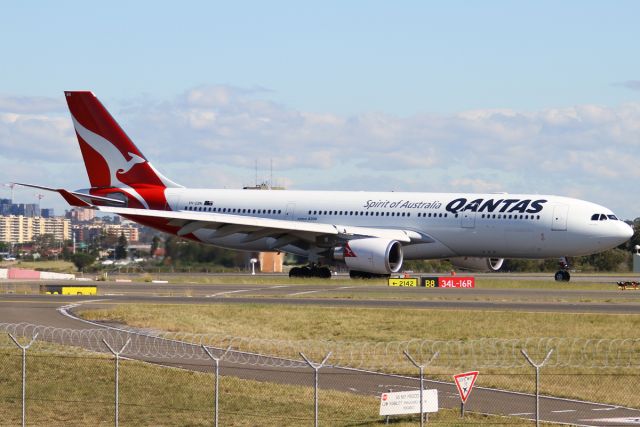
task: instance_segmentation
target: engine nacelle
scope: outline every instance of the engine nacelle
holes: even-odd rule
[[[455,266],[459,268],[476,271],[498,271],[502,266],[504,259],[500,258],[486,258],[464,257],[459,257],[455,258],[451,258],[449,261]]]
[[[335,247],[333,251],[333,259],[339,261],[343,261],[349,269],[371,273],[380,274],[389,274],[398,272],[402,268],[403,256],[402,245],[398,241],[379,238],[365,238],[359,239],[351,240],[342,246]]]

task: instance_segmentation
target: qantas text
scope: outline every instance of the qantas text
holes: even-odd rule
[[[465,198],[459,198],[453,200],[446,205],[446,210],[454,214],[465,211],[480,212],[498,212],[502,213],[506,212],[511,213],[515,212],[522,213],[529,213],[531,214],[540,212],[547,200],[543,199],[538,200],[524,199],[475,199],[470,201]]]

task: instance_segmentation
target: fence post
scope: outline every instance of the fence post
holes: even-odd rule
[[[535,364],[524,349],[521,349],[521,352],[528,362],[530,364],[535,368],[536,372],[536,393],[535,391],[536,397],[535,401],[536,417],[536,427],[539,427],[539,376],[540,368],[544,366],[548,360],[554,350],[555,349],[550,349],[543,361],[539,364]]]
[[[226,355],[231,349],[231,346],[228,347],[221,356],[216,358],[213,355],[205,345],[201,345],[206,354],[214,361],[215,367],[215,394],[214,401],[215,399],[214,408],[214,426],[218,427],[218,411],[219,381],[219,363]]]
[[[124,345],[122,346],[120,350],[116,352],[107,342],[105,339],[102,339],[103,342],[115,357],[115,412],[115,426],[118,427],[119,423],[119,363],[120,355],[128,345],[132,339],[128,338]]]
[[[318,427],[318,373],[320,368],[322,368],[330,356],[331,356],[332,352],[327,353],[327,354],[319,365],[311,361],[301,352],[299,354],[312,369],[314,369],[314,426]]]
[[[26,423],[26,351],[35,341],[37,339],[38,333],[33,336],[30,342],[26,346],[22,346],[13,335],[9,333],[8,335],[12,340],[22,351],[22,426],[25,427]]]
[[[419,369],[419,374],[420,376],[419,381],[420,385],[419,396],[420,401],[419,405],[420,409],[420,426],[423,427],[424,425],[423,399],[423,381],[424,367],[429,365],[439,356],[439,351],[436,352],[426,364],[420,365],[416,362],[412,356],[405,350],[403,350],[404,355],[408,358],[411,363]]]

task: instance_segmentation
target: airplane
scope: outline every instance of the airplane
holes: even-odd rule
[[[284,252],[306,257],[310,266],[291,268],[290,277],[331,277],[330,266],[345,265],[354,279],[387,276],[401,271],[404,260],[429,259],[448,259],[458,268],[492,271],[499,270],[505,258],[539,259],[559,258],[561,267],[554,277],[559,281],[571,280],[566,258],[601,252],[626,242],[633,234],[633,229],[604,206],[573,198],[551,195],[492,193],[453,193],[256,190],[186,188],[161,174],[136,146],[93,93],[89,91],[66,91],[65,95],[91,186],[77,191],[24,183],[20,185],[58,192],[70,205],[115,214],[161,231],[192,240],[235,250]]]

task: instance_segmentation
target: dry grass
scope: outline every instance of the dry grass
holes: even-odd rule
[[[41,271],[46,271],[64,273],[76,273],[77,271],[73,263],[67,261],[59,260],[57,261],[18,261],[10,266],[13,267],[28,269],[33,269]]]
[[[637,338],[637,331],[640,326],[640,315],[574,314],[436,310],[315,307],[258,305],[216,305],[122,305],[108,310],[82,310],[82,316],[90,319],[115,321],[138,327],[169,331],[227,335],[246,338],[256,338],[255,342],[248,341],[251,351],[297,358],[297,353],[279,354],[295,347],[283,346],[279,350],[272,346],[261,348],[262,339],[299,341],[304,340],[356,342],[384,342],[417,339],[446,340],[468,340],[482,338],[562,337],[591,338]],[[606,369],[586,367],[582,369],[561,370],[549,368],[543,372],[542,392],[550,395],[597,401],[640,408],[640,396],[632,390],[637,380],[635,369]],[[483,369],[478,380],[478,385],[533,393],[535,381],[532,367],[505,369]],[[404,357],[399,353],[380,356],[376,366],[391,366],[391,372],[415,373],[407,362],[405,369],[398,361]],[[452,368],[438,368],[437,365],[427,370],[432,378],[451,382]],[[476,368],[473,366],[460,366],[460,370]],[[515,348],[516,358],[521,356]]]
[[[640,326],[640,315],[579,314],[575,313],[536,313],[501,311],[437,310],[388,308],[326,307],[311,306],[271,305],[251,304],[174,305],[170,304],[124,304],[106,309],[84,309],[78,312],[82,317],[92,320],[103,320],[125,323],[131,326],[178,332],[224,334],[240,337],[291,340],[329,340],[378,342],[417,339],[465,340],[487,337],[513,338],[528,337],[637,338],[637,331]]]
[[[72,425],[114,425],[113,359],[97,355],[61,356],[32,352],[27,359],[27,421],[29,425],[65,426]],[[170,426],[179,425],[200,426],[211,425],[213,418],[213,374],[161,367],[137,361],[122,361],[120,367],[120,425],[153,426]],[[223,376],[220,381],[220,409],[219,418],[221,425],[240,426],[278,425],[283,426],[309,425],[313,423],[313,390],[309,387],[268,383]],[[384,424],[378,415],[379,402],[377,398],[323,389],[320,394],[320,420],[322,424],[335,426],[358,425],[366,426]],[[0,425],[19,425],[21,416],[20,385],[20,352],[3,350],[0,354]],[[460,420],[456,409],[448,409],[430,415],[430,422],[445,425],[525,425],[529,423],[519,419],[468,414],[464,420]],[[416,418],[402,417],[392,424],[401,427],[415,425]]]

